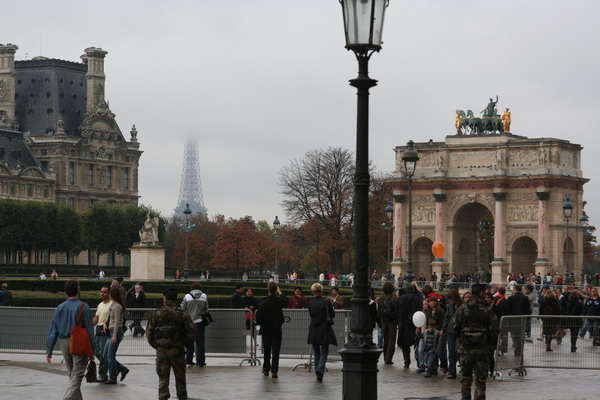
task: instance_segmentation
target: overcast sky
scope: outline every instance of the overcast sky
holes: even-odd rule
[[[333,146],[355,150],[356,94],[347,82],[358,74],[354,54],[345,50],[341,7],[337,0],[275,0],[101,1],[23,0],[3,3],[0,43],[18,44],[17,61],[40,55],[78,62],[85,47],[96,46],[109,51],[105,63],[107,99],[126,138],[133,123],[137,127],[143,155],[140,164],[140,202],[160,210],[166,217],[172,214],[178,199],[185,137],[194,137],[198,144],[204,201],[209,213],[236,218],[248,215],[271,222],[277,214],[284,223],[278,177],[280,169],[309,150]],[[371,57],[370,76],[380,82],[371,92],[370,157],[380,172],[394,169],[394,147],[409,141],[441,141],[454,132],[454,109],[483,110],[490,97],[499,96],[498,109],[511,108],[513,118],[512,131],[519,136],[563,138],[583,146],[582,167],[585,177],[592,179],[584,188],[591,222],[597,225],[600,172],[598,149],[600,138],[600,1],[594,0],[427,0],[391,1],[385,18],[383,51]]]

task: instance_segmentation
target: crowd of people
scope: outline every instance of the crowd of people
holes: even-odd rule
[[[509,351],[508,338],[512,338],[514,356],[521,356],[525,339],[531,336],[531,319],[527,320],[524,335],[520,334],[521,324],[498,326],[502,316],[532,315],[535,304],[539,306],[539,313],[543,318],[540,340],[544,341],[547,351],[553,351],[553,341],[562,342],[570,330],[571,352],[577,352],[577,342],[589,334],[593,346],[600,346],[600,320],[586,317],[600,316],[600,299],[597,288],[587,285],[583,291],[552,273],[538,280],[537,275],[527,276],[508,274],[506,285],[474,283],[461,295],[455,288],[441,294],[433,284],[416,281],[397,288],[395,282],[383,280],[380,295],[376,296],[373,287],[369,292],[369,305],[372,327],[379,332],[378,343],[382,349],[384,364],[393,364],[396,348],[400,349],[406,370],[416,361],[416,372],[429,379],[443,374],[448,379],[457,379],[459,361],[463,394],[469,393],[474,379],[477,393],[485,393],[485,378],[494,371],[494,353],[497,343],[500,357]],[[185,366],[205,366],[205,328],[208,324],[208,300],[199,283],[194,283],[179,304],[176,289],[167,289],[163,294],[164,305],[153,313],[145,330],[141,323],[144,314],[134,310],[146,306],[143,288],[139,283],[127,292],[122,284],[122,278],[115,278],[110,285],[101,285],[100,302],[93,318],[87,318],[90,307],[79,300],[79,283],[75,280],[66,281],[65,288],[68,299],[57,308],[49,331],[46,350],[47,360],[51,362],[54,345],[59,342],[69,374],[69,383],[66,396],[77,398],[87,362],[87,357],[70,354],[68,340],[71,327],[75,325],[80,307],[85,310],[82,324],[88,331],[99,365],[96,383],[114,384],[125,379],[130,370],[116,359],[125,330],[130,329],[133,335],[145,336],[152,347],[156,348],[160,398],[167,398],[170,369],[174,371],[178,396],[185,394]],[[325,297],[325,286],[319,282],[311,286],[312,298],[305,297],[301,286],[294,287],[293,295],[286,297],[275,280],[270,280],[267,287],[268,296],[261,301],[254,297],[252,289],[238,283],[231,297],[231,307],[246,309],[246,328],[260,325],[263,353],[262,374],[277,379],[279,371],[279,355],[282,341],[283,309],[307,309],[311,318],[307,340],[314,350],[316,380],[323,382],[330,344],[338,345],[332,327],[336,309],[342,309],[346,303],[337,286],[329,287],[329,296]],[[2,302],[13,301],[7,287],[3,285]],[[417,326],[414,317],[418,311],[423,313],[425,322]],[[561,315],[579,317],[561,319]],[[453,279],[451,274],[440,279]]]

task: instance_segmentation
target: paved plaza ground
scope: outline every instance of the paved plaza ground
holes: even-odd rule
[[[241,359],[229,358],[208,358],[206,368],[188,367],[188,392],[191,399],[211,400],[237,398],[250,400],[257,399],[297,400],[303,398],[342,399],[342,362],[328,362],[328,371],[322,384],[316,381],[314,374],[301,366],[293,372],[293,368],[302,360],[282,360],[278,379],[263,377],[259,366],[239,365]],[[503,376],[502,380],[488,380],[488,399],[524,398],[550,400],[554,399],[585,400],[595,397],[591,390],[597,392],[597,371],[591,370],[551,369],[529,369],[527,376]],[[43,355],[0,353],[0,393],[4,400],[25,400],[32,399],[61,400],[67,383],[66,367],[60,363],[61,357],[56,354],[51,364],[47,363]],[[394,365],[379,364],[378,385],[378,399],[422,399],[449,400],[460,399],[460,380],[447,380],[444,376],[426,378],[417,373],[414,366],[407,370],[403,368],[402,356],[397,351]],[[83,396],[85,400],[99,400],[122,398],[141,400],[157,398],[157,378],[154,367],[154,360],[149,357],[124,357],[119,360],[131,369],[125,381],[116,385],[90,384],[84,382],[82,386]],[[172,376],[171,383],[172,396],[176,395]]]

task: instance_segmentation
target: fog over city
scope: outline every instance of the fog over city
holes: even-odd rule
[[[314,148],[341,147],[355,151],[356,119],[356,90],[347,83],[357,75],[357,64],[352,52],[345,50],[341,6],[337,0],[120,1],[86,2],[72,0],[28,1],[4,3],[0,42],[17,44],[17,61],[42,56],[79,62],[84,49],[93,45],[109,52],[105,60],[106,98],[126,138],[135,123],[143,152],[139,173],[140,203],[151,205],[169,217],[177,204],[185,139],[191,136],[198,143],[203,194],[209,217],[219,213],[236,219],[250,214],[254,219],[272,221],[276,215],[286,223],[278,181],[280,169]],[[455,109],[480,111],[498,94],[498,111],[511,108],[513,134],[533,138],[560,138],[583,146],[581,161],[584,177],[592,180],[583,187],[592,226],[600,215],[594,200],[600,197],[600,159],[597,155],[600,114],[600,1],[529,0],[391,1],[386,15],[383,50],[371,57],[370,76],[379,82],[370,95],[370,157],[379,172],[391,172],[394,168],[394,147],[408,142],[442,141],[454,132]]]

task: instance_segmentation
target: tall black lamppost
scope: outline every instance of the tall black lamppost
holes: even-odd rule
[[[278,216],[276,216],[274,222],[273,220],[273,224],[275,243],[275,273],[278,278],[279,273],[278,254],[278,229],[280,225],[280,221],[278,220]]]
[[[370,182],[368,149],[369,137],[369,89],[378,83],[368,76],[368,63],[371,55],[381,49],[383,22],[388,0],[340,0],[343,13],[346,43],[346,48],[353,51],[358,62],[358,77],[349,81],[351,86],[357,88],[357,123],[356,164],[354,180],[355,191],[354,208],[354,256],[353,271],[354,277],[350,331],[347,343],[340,353],[343,360],[343,399],[373,400],[377,398],[377,362],[381,352],[373,343],[368,303],[368,199]]]
[[[403,161],[408,184],[408,241],[407,264],[407,273],[405,277],[406,282],[410,283],[414,280],[412,251],[412,181],[416,168],[417,163],[420,158],[418,152],[413,148],[414,144],[412,140],[407,143],[407,147],[401,157]]]
[[[186,208],[183,211],[185,218],[185,225],[180,223],[180,227],[184,230],[185,234],[185,253],[184,270],[183,275],[185,280],[189,280],[189,266],[188,243],[188,234],[195,226],[195,224],[189,225],[189,217],[192,212],[190,208],[189,209],[189,204],[186,204]]]
[[[572,216],[573,206],[568,197],[562,206],[563,210],[563,215],[566,222],[566,231],[565,254],[565,274],[567,278],[570,278],[569,263],[569,221]]]
[[[390,252],[391,254],[391,232],[393,227],[393,223],[392,221],[394,212],[394,208],[391,201],[388,201],[388,203],[384,210],[386,214],[388,219],[388,223],[383,223],[382,225],[387,231],[387,258],[386,281],[393,281],[392,274],[392,270]]]
[[[582,225],[583,229],[583,255],[584,259],[582,259],[581,276],[581,285],[582,289],[584,288],[585,284],[585,261],[584,263],[585,255],[585,238],[588,233],[589,226],[588,223],[589,219],[585,212],[584,213],[580,218],[580,221]]]

